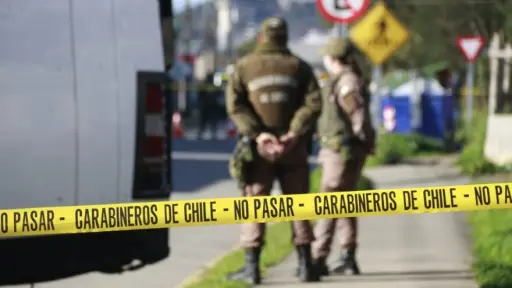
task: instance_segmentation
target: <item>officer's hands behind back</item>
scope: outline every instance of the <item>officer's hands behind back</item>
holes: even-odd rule
[[[282,136],[278,140],[273,134],[263,132],[256,139],[258,153],[265,159],[272,162],[276,161],[279,158],[293,149],[297,141],[297,137],[294,133],[290,132]]]
[[[278,157],[282,155],[284,148],[283,146],[275,136],[269,133],[264,132],[259,134],[256,140],[258,153],[265,159],[272,162],[278,159]]]
[[[279,141],[282,146],[283,146],[283,150],[282,154],[284,154],[290,151],[295,145],[297,141],[297,138],[294,132],[288,132],[288,133],[280,137]]]

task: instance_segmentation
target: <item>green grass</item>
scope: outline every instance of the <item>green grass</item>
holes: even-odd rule
[[[477,211],[470,213],[469,218],[472,229],[473,251],[475,259],[474,264],[474,269],[478,284],[483,288],[501,288],[512,287],[512,209],[506,210]]]
[[[496,166],[487,160],[484,155],[484,151],[486,132],[487,118],[487,114],[484,112],[475,111],[473,115],[474,115],[471,125],[465,125],[462,123],[458,125],[461,127],[457,135],[458,141],[464,145],[463,149],[459,155],[457,163],[463,173],[474,177],[488,174],[492,174],[504,171],[503,167]]]
[[[512,287],[512,209],[504,210],[476,211],[469,213],[469,220],[472,230],[471,237],[472,237],[474,261],[473,266],[477,281],[481,288],[505,288]],[[504,174],[503,180],[497,180],[505,182],[512,177]],[[476,181],[476,183],[483,183],[484,181]]]
[[[366,165],[368,167],[400,163],[407,159],[420,156],[430,156],[446,154],[450,152],[444,144],[443,142],[433,138],[416,134],[409,135],[405,135],[385,133],[378,137],[375,154],[368,158]]]
[[[250,285],[240,281],[233,281],[226,279],[227,274],[237,270],[243,266],[244,256],[244,251],[240,249],[226,256],[213,267],[207,270],[202,276],[199,282],[190,284],[188,287],[201,288],[214,288],[218,287],[227,288],[239,288],[250,287]],[[268,226],[266,236],[266,245],[262,255],[262,259],[263,273],[265,273],[265,268],[270,267],[279,263],[285,259],[293,251],[293,246],[290,240],[292,239],[291,226],[289,222],[281,222]]]
[[[186,287],[195,288],[214,288],[218,287],[229,288],[243,288],[251,286],[241,281],[233,281],[226,279],[226,275],[241,268],[244,262],[244,251],[240,249],[229,254],[223,258],[212,267],[209,268],[203,273],[198,281],[190,284]],[[265,273],[265,269],[280,263],[290,255],[294,248],[291,242],[292,236],[291,224],[287,222],[279,222],[268,226],[266,236],[266,245],[263,251],[261,263],[263,268],[263,273]],[[311,173],[310,191],[318,192],[319,189],[321,169],[317,169]],[[363,176],[358,187],[359,190],[369,190],[374,189],[372,181],[368,178]]]

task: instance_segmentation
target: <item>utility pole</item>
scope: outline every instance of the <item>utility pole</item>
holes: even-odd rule
[[[229,59],[234,56],[233,51],[233,35],[232,31],[233,19],[231,0],[224,0],[226,1],[227,15],[228,22],[227,41],[227,55]]]
[[[188,86],[188,82],[186,78],[181,78],[183,79],[179,79],[178,88],[178,109],[187,113],[187,102],[188,90],[189,92]],[[185,56],[185,60],[188,59],[191,54],[191,41],[193,26],[192,24],[188,25],[183,24],[181,26],[184,33],[184,43],[185,48],[184,55],[179,56]],[[184,23],[192,23],[192,13],[191,9],[190,0],[186,0],[185,5],[185,17]],[[185,61],[187,66],[189,65],[188,61]]]
[[[175,53],[175,40],[176,36],[175,29],[173,21],[174,19],[173,4],[173,0],[159,0],[159,7],[160,21],[162,29],[162,40],[163,44],[165,67],[168,71],[172,65],[174,61]]]
[[[230,50],[232,50],[232,25],[231,4],[231,0],[218,0],[215,2],[217,11],[217,36],[218,52],[222,53],[226,56],[230,56],[231,54]]]
[[[188,25],[186,25],[187,29],[185,39],[185,53],[190,56],[191,50],[191,41],[193,26],[192,24]],[[190,0],[186,0],[185,13],[185,23],[192,23],[192,11],[191,9]]]

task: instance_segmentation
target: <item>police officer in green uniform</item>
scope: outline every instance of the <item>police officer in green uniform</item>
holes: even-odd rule
[[[242,136],[240,147],[249,142],[253,144],[254,157],[243,157],[251,160],[248,168],[241,173],[235,171],[231,175],[237,175],[244,180],[241,186],[245,197],[269,196],[275,178],[279,181],[283,194],[309,193],[309,183],[308,146],[314,124],[321,111],[321,92],[312,68],[302,60],[291,53],[287,47],[288,37],[287,24],[283,18],[271,17],[263,22],[255,51],[237,62],[229,78],[226,94],[227,113]],[[246,251],[245,266],[241,270],[229,275],[229,279],[239,279],[257,285],[261,280],[259,266],[261,250],[264,245],[265,224],[260,223],[242,224],[241,245]],[[309,221],[293,221],[294,241],[299,255],[299,277],[301,281],[311,282],[320,280],[313,266],[311,254],[311,244],[315,238]],[[233,171],[245,165],[230,165]]]
[[[372,126],[369,110],[369,94],[360,69],[355,59],[354,51],[343,38],[331,38],[323,49],[324,65],[330,76],[328,83],[323,92],[323,109],[318,121],[317,130],[320,141],[321,149],[318,156],[318,161],[322,168],[321,188],[321,192],[352,191],[356,190],[367,156],[373,152],[375,143],[375,133]],[[360,274],[359,268],[355,256],[357,245],[357,218],[326,219],[322,219],[317,222],[315,229],[315,241],[313,245],[313,255],[315,259],[317,269],[323,276],[329,273],[326,263],[335,232],[339,233],[338,243],[341,247],[343,252],[341,258],[332,270],[333,273],[345,273]]]

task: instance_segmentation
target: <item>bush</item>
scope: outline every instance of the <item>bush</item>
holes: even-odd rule
[[[395,164],[400,162],[406,158],[413,156],[416,149],[415,145],[407,136],[396,134],[388,134],[388,133],[380,136],[377,143],[375,154],[369,161],[379,165],[388,164]]]
[[[385,133],[379,137],[377,144],[376,154],[369,159],[368,162],[369,166],[392,164],[397,164],[408,158],[416,156],[426,155],[447,153],[448,151],[442,141],[429,137],[417,134],[407,135]]]
[[[484,156],[484,149],[486,133],[487,118],[487,114],[482,112],[475,112],[471,125],[460,124],[461,128],[456,138],[463,144],[463,148],[459,156],[457,163],[463,172],[472,176],[475,176],[494,173],[502,171],[503,169],[489,162]]]

